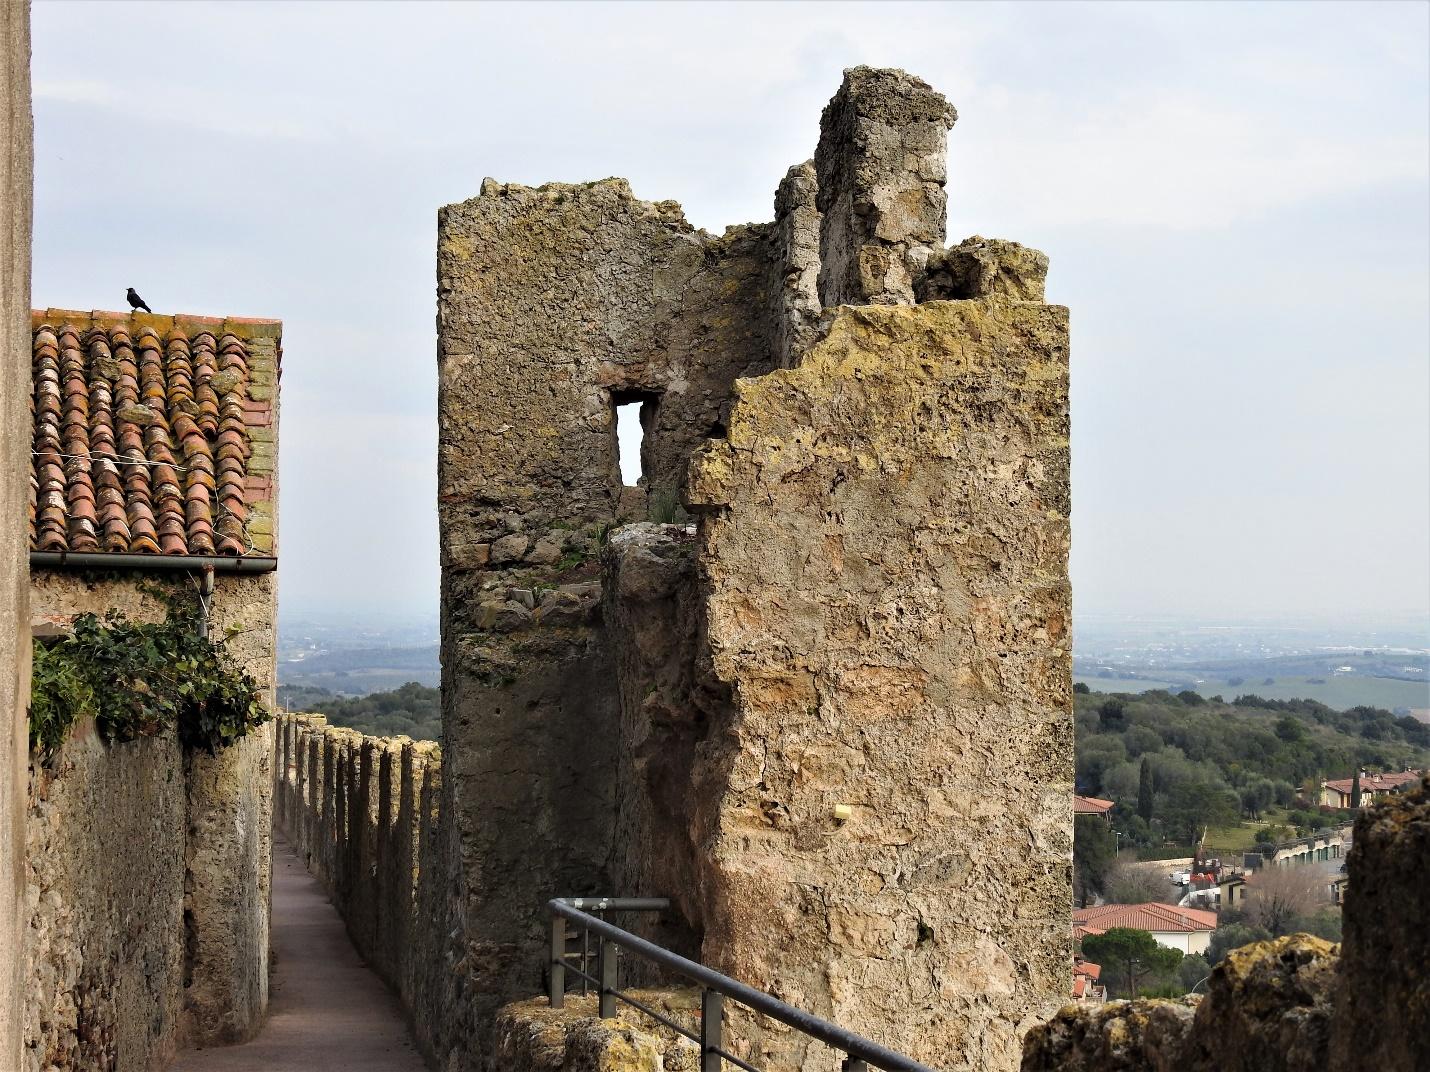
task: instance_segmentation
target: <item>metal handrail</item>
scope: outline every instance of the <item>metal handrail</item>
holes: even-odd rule
[[[844,1065],[845,1072],[864,1072],[871,1066],[891,1072],[935,1072],[930,1067],[688,959],[583,911],[587,906],[598,911],[659,910],[669,906],[663,899],[613,898],[553,898],[548,904],[552,918],[549,998],[553,1008],[564,1005],[565,973],[567,969],[598,988],[598,1015],[604,1019],[615,1016],[615,1000],[624,1001],[701,1046],[701,1072],[721,1072],[723,1059],[749,1072],[761,1071],[722,1048],[722,997],[727,997],[753,1010],[789,1026],[848,1055]],[[617,984],[617,950],[627,950],[697,983],[702,989],[701,1033],[696,1034],[619,991]],[[573,967],[567,964],[565,923],[569,920],[599,937],[597,978]]]

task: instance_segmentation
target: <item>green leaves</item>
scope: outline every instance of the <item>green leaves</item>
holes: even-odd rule
[[[48,762],[79,718],[91,713],[104,740],[118,742],[162,734],[173,727],[186,747],[213,751],[231,744],[269,718],[258,684],[222,647],[203,636],[198,611],[171,604],[168,616],[161,623],[136,623],[113,611],[101,619],[90,613],[76,618],[72,634],[53,643],[35,642],[30,719],[31,749]]]
[[[1124,997],[1136,997],[1144,980],[1163,978],[1176,970],[1182,959],[1181,951],[1162,947],[1149,932],[1130,928],[1113,927],[1101,935],[1089,935],[1082,940],[1082,952],[1086,958],[1104,967],[1104,980],[1120,989]]]

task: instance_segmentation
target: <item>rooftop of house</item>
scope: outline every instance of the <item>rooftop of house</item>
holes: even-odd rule
[[[1073,968],[1074,975],[1079,975],[1086,976],[1094,980],[1099,980],[1101,969],[1100,965],[1086,960],[1079,956],[1075,956]]]
[[[1074,935],[1099,934],[1111,928],[1129,928],[1162,933],[1185,933],[1217,929],[1217,915],[1215,911],[1178,907],[1156,902],[1131,905],[1111,904],[1073,910]]]
[[[30,550],[48,552],[226,556],[273,554],[274,409],[281,348],[281,321],[50,309],[32,311],[33,440],[30,509]]]
[[[1423,776],[1423,772],[1418,770],[1407,770],[1402,772],[1391,772],[1375,775],[1362,775],[1360,780],[1362,792],[1384,792],[1397,790],[1409,784],[1418,783]],[[1346,796],[1353,792],[1355,778],[1351,778],[1330,780],[1322,782],[1322,786],[1338,791]]]
[[[1114,801],[1074,794],[1074,814],[1092,814],[1103,815],[1110,811],[1115,805]]]

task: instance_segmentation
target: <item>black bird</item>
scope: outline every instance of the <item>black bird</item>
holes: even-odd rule
[[[152,313],[152,311],[135,290],[132,286],[128,288],[126,296],[132,310],[136,311],[141,308],[147,313]]]

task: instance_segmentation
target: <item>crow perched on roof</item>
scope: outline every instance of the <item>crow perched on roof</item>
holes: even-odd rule
[[[132,286],[128,288],[126,296],[132,310],[136,311],[141,308],[147,313],[152,313],[152,311],[138,294]]]

